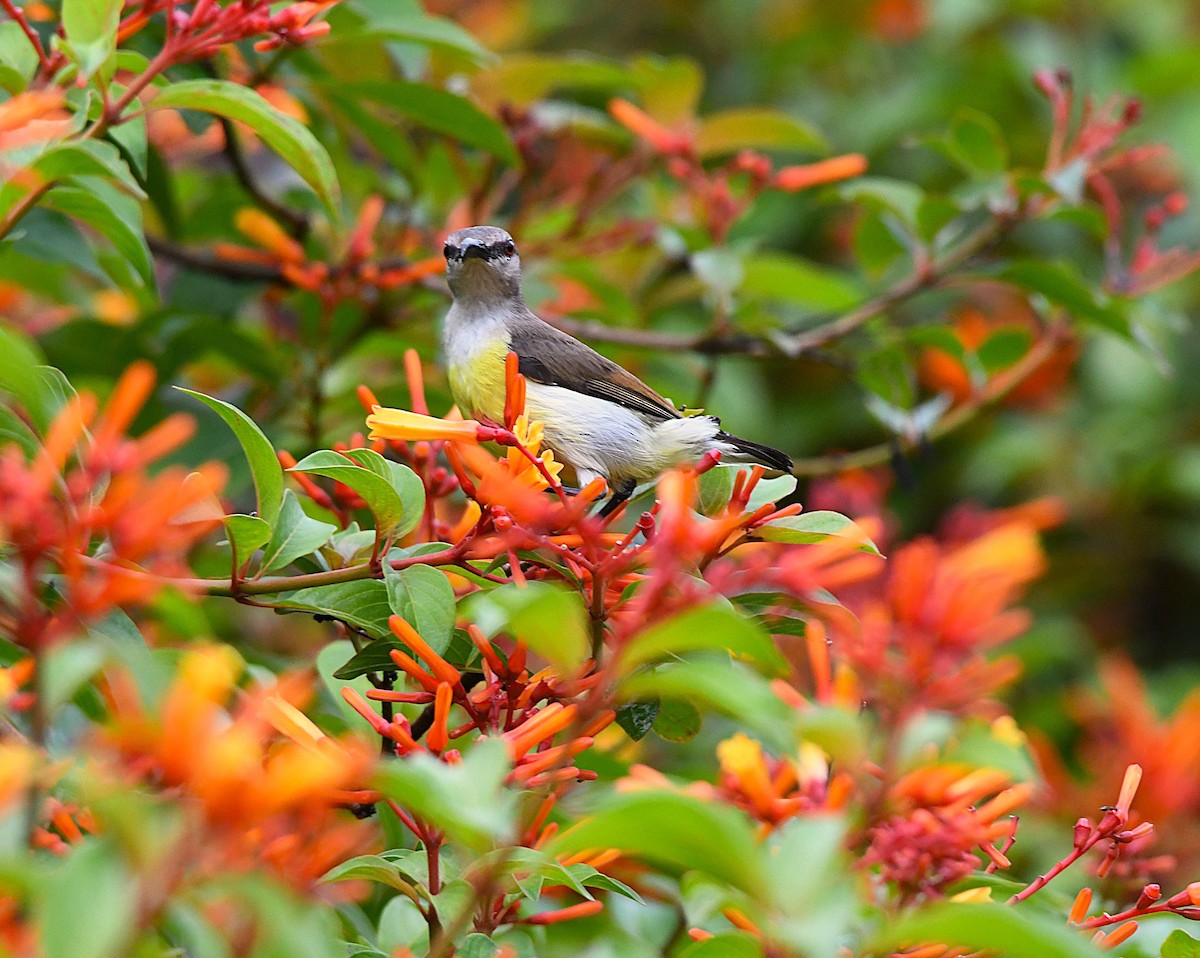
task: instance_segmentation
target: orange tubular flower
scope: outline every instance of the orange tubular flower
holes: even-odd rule
[[[275,220],[260,210],[253,208],[241,208],[235,215],[235,226],[239,231],[262,247],[274,254],[280,261],[297,265],[305,262],[307,258],[303,247],[283,230]]]
[[[776,171],[770,182],[773,187],[780,190],[792,192],[856,177],[865,173],[868,167],[867,159],[860,154],[847,154],[826,160],[808,164],[784,167]]]
[[[942,894],[947,886],[980,868],[979,851],[996,867],[1008,867],[1008,860],[993,843],[1013,836],[1013,822],[998,820],[1026,802],[1033,791],[1029,783],[1010,784],[1007,774],[991,769],[971,769],[955,765],[941,764],[919,768],[898,781],[889,791],[889,801],[896,807],[896,814],[872,828],[863,866],[879,868],[882,878],[894,887],[903,902]]]
[[[637,136],[649,143],[660,154],[686,154],[692,152],[693,148],[691,137],[684,133],[671,130],[625,99],[612,99],[609,104],[609,111],[616,120]]]
[[[450,421],[403,410],[375,406],[366,421],[370,431],[367,439],[403,440],[408,441],[430,441],[441,440],[473,444],[480,441],[480,425],[472,420]]]
[[[336,804],[369,774],[372,752],[355,738],[333,739],[322,732],[297,707],[294,700],[308,692],[299,679],[283,677],[272,686],[236,691],[244,664],[228,646],[203,648],[185,654],[157,714],[144,708],[131,681],[118,675],[109,687],[113,720],[103,736],[152,782],[181,791],[202,811],[210,854],[204,861],[213,868],[241,870],[265,863],[283,879],[306,888],[334,862],[356,852],[367,832],[337,818]],[[301,838],[323,835],[319,850]]]

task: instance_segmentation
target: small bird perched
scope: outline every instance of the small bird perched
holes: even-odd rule
[[[539,318],[526,306],[521,289],[520,260],[512,236],[495,226],[476,226],[453,232],[443,249],[453,303],[444,321],[443,340],[452,394],[461,408],[475,417],[501,422],[505,411],[505,361],[509,351],[517,353],[520,372],[527,380],[526,407],[530,418],[543,422],[545,443],[559,459],[574,468],[581,486],[598,476],[605,478],[613,495],[603,511],[609,513],[629,497],[638,483],[652,480],[670,467],[699,460],[708,450],[718,450],[725,462],[756,463],[790,474],[793,460],[783,452],[724,433],[717,418],[703,415],[687,416],[625,369]]]

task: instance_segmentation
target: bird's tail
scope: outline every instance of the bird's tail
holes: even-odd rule
[[[791,457],[782,451],[732,435],[722,431],[714,437],[722,452],[724,462],[735,462],[757,463],[784,474],[791,474],[793,470],[793,462]]]

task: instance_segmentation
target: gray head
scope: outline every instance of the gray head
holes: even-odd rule
[[[520,298],[520,261],[513,238],[504,230],[493,226],[475,226],[453,232],[447,239],[443,251],[446,261],[447,280],[456,301],[461,302],[465,300],[502,302]]]

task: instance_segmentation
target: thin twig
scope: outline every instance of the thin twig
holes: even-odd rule
[[[257,204],[273,216],[285,223],[290,234],[301,241],[307,234],[311,225],[308,216],[292,209],[267,194],[258,184],[242,150],[240,136],[233,122],[225,117],[218,117],[224,136],[224,153],[238,182]]]
[[[968,423],[981,411],[1002,399],[1039,369],[1065,341],[1068,332],[1065,324],[1056,324],[1045,331],[1040,340],[1031,347],[1024,357],[1008,369],[995,376],[984,390],[953,409],[938,421],[926,435],[905,440],[894,439],[850,453],[838,453],[796,460],[792,472],[799,477],[808,477],[826,475],[848,469],[869,467],[887,462],[899,449],[905,451],[926,441],[939,439]]]

